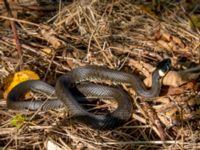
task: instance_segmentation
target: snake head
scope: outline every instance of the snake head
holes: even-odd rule
[[[162,77],[170,70],[171,66],[171,60],[168,58],[163,60],[157,64],[156,71],[157,69],[160,76],[161,77]]]

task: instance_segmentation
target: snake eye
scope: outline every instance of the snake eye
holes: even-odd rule
[[[158,71],[160,76],[163,76],[170,70],[171,66],[171,61],[168,57],[167,59],[165,59],[158,63],[156,68],[157,68]]]

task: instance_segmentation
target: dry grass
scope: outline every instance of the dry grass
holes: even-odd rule
[[[6,16],[4,12],[0,11],[1,15],[0,30],[0,86],[2,93],[4,81],[8,75],[14,73],[18,70],[29,69],[33,70],[39,74],[42,80],[54,85],[58,77],[71,69],[88,64],[103,65],[114,69],[137,73],[140,77],[149,76],[157,62],[168,56],[173,60],[173,70],[179,69],[176,62],[180,56],[187,56],[191,62],[198,63],[199,59],[199,42],[200,40],[198,32],[191,29],[188,16],[184,13],[184,4],[179,4],[173,3],[173,7],[166,7],[159,17],[152,12],[144,5],[134,4],[129,0],[114,0],[110,2],[100,0],[88,1],[78,1],[62,6],[56,11],[43,10],[40,12],[34,10],[24,12],[19,8],[14,12],[18,14],[18,18],[14,20],[17,25],[17,30],[22,52],[22,62],[19,61],[19,52],[16,51],[16,45],[13,41],[13,33],[7,25],[13,18]],[[140,98],[136,98],[132,89],[124,87],[132,97],[134,105],[134,111],[132,119],[121,127],[110,131],[98,131],[79,124],[70,122],[70,120],[63,120],[66,114],[64,110],[53,110],[46,112],[17,112],[6,109],[6,101],[2,98],[0,102],[0,148],[7,149],[45,149],[46,142],[51,141],[63,149],[169,149],[200,149],[200,135],[199,131],[200,125],[198,120],[192,119],[196,115],[192,108],[196,98],[198,101],[198,94],[192,91],[187,91],[178,95],[167,95],[147,101]],[[19,122],[13,124],[13,118]],[[170,127],[175,121],[177,125]],[[187,112],[188,116],[184,116]]]

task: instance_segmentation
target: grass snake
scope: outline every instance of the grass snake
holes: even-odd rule
[[[71,119],[72,119],[85,124],[95,129],[100,129],[104,130],[111,129],[118,127],[128,120],[131,117],[133,109],[133,105],[128,95],[124,91],[119,88],[113,87],[97,84],[92,83],[84,82],[92,79],[101,80],[109,80],[118,84],[125,83],[131,86],[135,90],[138,95],[145,97],[155,97],[159,95],[161,87],[160,79],[167,73],[171,66],[171,62],[170,59],[165,59],[158,63],[155,69],[152,74],[152,87],[149,89],[147,89],[139,77],[135,75],[106,68],[97,66],[86,66],[77,68],[58,78],[55,88],[48,84],[42,81],[38,80],[30,80],[23,82],[18,85],[14,87],[8,95],[7,100],[7,107],[10,109],[24,110],[22,109],[36,110],[40,108],[45,111],[49,109],[53,109],[62,107],[66,106],[71,115]],[[71,89],[75,86],[84,96],[89,97],[108,98],[112,97],[118,102],[118,106],[113,112],[102,115],[98,115],[90,112],[81,105],[80,106],[80,102],[76,96]],[[21,96],[31,90],[35,90],[43,92],[49,95],[56,93],[57,99],[49,100],[45,102],[43,100],[29,101],[23,101],[19,100]]]

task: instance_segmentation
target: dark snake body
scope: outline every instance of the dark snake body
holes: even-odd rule
[[[166,59],[158,63],[156,70],[152,74],[152,86],[150,89],[146,89],[141,79],[134,75],[101,67],[93,66],[88,66],[82,67],[75,69],[60,77],[56,83],[56,87],[55,89],[46,83],[41,81],[33,80],[35,81],[26,81],[16,86],[8,95],[7,104],[8,108],[13,109],[24,109],[37,110],[39,107],[42,110],[46,110],[66,106],[71,114],[72,118],[93,128],[98,129],[104,129],[102,130],[112,129],[119,126],[130,118],[132,114],[133,108],[132,103],[126,93],[119,89],[90,83],[84,84],[78,84],[78,83],[89,80],[93,79],[100,80],[109,80],[119,84],[124,83],[128,84],[135,90],[138,95],[145,97],[153,97],[158,96],[160,92],[161,86],[160,80],[162,76],[159,72],[165,73],[169,70],[171,63],[170,59]],[[89,112],[80,105],[76,98],[70,90],[72,86],[76,86],[80,92],[84,94],[86,97],[90,97],[95,96],[99,98],[103,98],[112,97],[116,99],[118,103],[118,108],[114,111],[105,115],[96,115]],[[38,90],[48,94],[52,94],[55,92],[58,99],[52,100],[45,102],[40,100],[34,101],[19,101],[19,97],[31,89]]]

